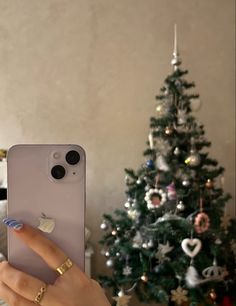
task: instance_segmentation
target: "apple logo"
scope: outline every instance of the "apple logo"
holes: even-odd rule
[[[55,220],[52,218],[47,217],[43,212],[41,215],[41,217],[39,217],[39,221],[40,223],[38,227],[38,229],[42,231],[43,232],[48,233],[52,233],[53,229],[54,231],[55,225]]]

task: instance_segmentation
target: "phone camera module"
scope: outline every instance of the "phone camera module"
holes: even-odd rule
[[[73,150],[69,151],[66,155],[66,160],[68,164],[72,165],[76,165],[80,160],[80,155],[77,151]]]
[[[51,174],[53,178],[58,179],[58,180],[63,178],[65,176],[66,172],[65,168],[63,166],[59,165],[55,165],[51,170]]]

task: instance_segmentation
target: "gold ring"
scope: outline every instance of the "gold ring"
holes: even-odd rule
[[[35,304],[40,304],[40,303],[42,300],[47,290],[47,286],[45,283],[40,289],[35,298],[34,301]]]
[[[68,257],[63,264],[59,266],[56,270],[60,275],[62,275],[67,271],[73,266],[73,263]]]

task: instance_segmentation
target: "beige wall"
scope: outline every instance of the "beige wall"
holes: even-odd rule
[[[123,207],[124,199],[124,167],[138,167],[143,160],[142,155],[147,138],[149,117],[154,115],[155,102],[154,98],[167,75],[171,70],[170,62],[173,43],[173,23],[178,23],[180,49],[184,67],[190,70],[189,80],[194,80],[201,96],[202,108],[196,115],[205,126],[208,139],[212,141],[211,156],[217,159],[226,168],[225,187],[233,196],[231,203],[231,214],[234,206],[235,167],[234,134],[235,129],[234,106],[234,0],[114,0],[0,0],[0,147],[6,148],[16,143],[65,143],[78,143],[83,145],[87,152],[87,199],[87,224],[93,232],[92,240],[96,250],[94,261],[94,274],[104,271],[104,259],[100,256],[97,241],[101,235],[99,228],[102,212],[112,212],[115,207]]]

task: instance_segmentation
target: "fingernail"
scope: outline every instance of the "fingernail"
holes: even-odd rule
[[[17,231],[20,231],[23,227],[23,223],[20,222],[14,219],[10,218],[4,218],[3,221],[3,223],[7,225],[8,227],[12,228]]]

